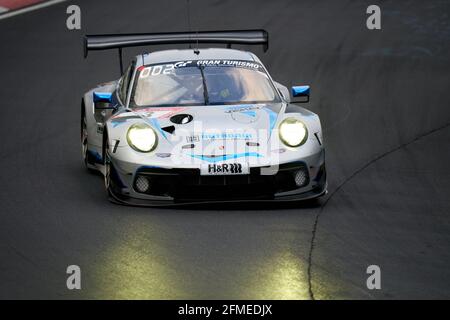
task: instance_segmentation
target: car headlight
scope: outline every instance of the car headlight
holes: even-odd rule
[[[308,131],[304,123],[297,119],[293,118],[287,118],[280,123],[279,130],[279,135],[282,142],[288,146],[293,147],[297,147],[305,143],[308,137]]]
[[[137,151],[146,153],[150,152],[156,148],[157,144],[157,136],[155,132],[149,125],[143,124],[134,124],[128,129],[127,136],[127,141],[130,146]]]

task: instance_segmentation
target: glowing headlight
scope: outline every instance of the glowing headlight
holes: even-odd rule
[[[284,144],[291,147],[297,147],[305,143],[308,137],[308,132],[306,127],[301,121],[294,118],[287,118],[280,123],[279,130],[279,135]]]
[[[142,152],[149,152],[153,150],[157,145],[157,136],[154,130],[149,126],[145,124],[133,124],[128,130],[127,135],[127,139],[128,143],[131,147],[137,151]]]

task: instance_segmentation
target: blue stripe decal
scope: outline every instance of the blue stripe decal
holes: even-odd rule
[[[242,111],[241,113],[245,114],[252,117],[256,117],[256,112],[251,110],[247,111]]]
[[[103,160],[101,155],[98,152],[90,150],[87,150],[90,155],[94,158],[95,163],[103,164]]]
[[[262,157],[261,155],[255,152],[248,152],[244,153],[237,154],[218,156],[214,157],[202,155],[190,155],[191,157],[210,162],[216,162],[223,161],[245,157],[258,157],[256,158]]]
[[[149,119],[152,124],[154,127],[155,128],[159,131],[162,136],[167,140],[166,134],[165,133],[161,128],[157,119],[155,118],[151,118]]]
[[[278,114],[270,109],[266,107],[262,108],[268,113],[270,122],[270,133],[271,133],[275,125],[277,118]]]
[[[113,127],[114,128],[120,125],[121,124],[126,123],[127,121],[127,119],[119,119],[115,120],[111,120],[111,123]]]

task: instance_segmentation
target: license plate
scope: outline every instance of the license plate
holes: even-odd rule
[[[249,174],[249,165],[245,163],[224,163],[222,164],[210,164],[202,165],[201,168],[201,175],[242,175]]]

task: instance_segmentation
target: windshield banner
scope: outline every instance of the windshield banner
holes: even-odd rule
[[[154,76],[164,74],[171,74],[175,69],[193,67],[231,67],[251,69],[257,71],[262,69],[262,65],[256,62],[241,60],[212,59],[214,60],[195,60],[181,61],[171,62],[163,64],[155,64],[138,67],[138,71],[140,71],[140,78],[145,78],[149,76]]]

